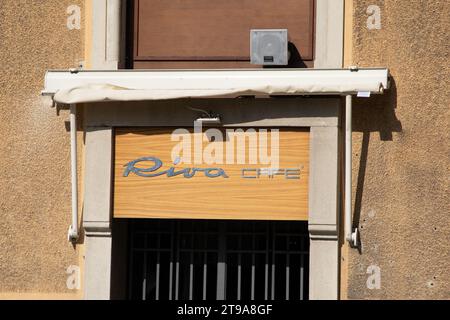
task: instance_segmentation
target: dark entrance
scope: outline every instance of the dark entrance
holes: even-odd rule
[[[309,259],[309,241],[306,222],[278,221],[232,221],[210,220],[141,220],[130,220],[128,295],[130,299],[155,300],[251,300],[302,300],[308,298]]]

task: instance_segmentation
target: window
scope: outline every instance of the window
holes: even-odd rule
[[[309,242],[306,222],[268,221],[183,220],[163,220],[137,219],[130,222],[131,227],[129,282],[129,298],[148,300],[214,300],[218,299],[292,300],[308,299],[308,272]]]
[[[235,0],[221,1],[199,0],[135,0],[130,2],[129,9],[130,29],[129,36],[133,44],[129,46],[134,51],[129,53],[130,59],[129,63],[135,69],[146,68],[225,68],[258,67],[249,63],[249,34],[251,29],[288,29],[290,58],[289,67],[312,67],[314,56],[314,0],[268,0],[264,1],[252,0]]]

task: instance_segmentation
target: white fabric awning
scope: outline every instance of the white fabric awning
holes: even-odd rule
[[[110,101],[133,101],[190,98],[223,97],[236,97],[246,95],[345,95],[361,92],[376,94],[382,93],[389,85],[389,71],[383,67],[375,69],[359,69],[355,70],[345,69],[273,69],[245,70],[153,70],[75,71],[48,71],[45,76],[45,87],[41,94],[52,95],[56,103],[69,104]]]

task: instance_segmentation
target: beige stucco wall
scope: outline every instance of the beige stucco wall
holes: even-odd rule
[[[69,133],[64,122],[68,120],[68,111],[62,111],[58,117],[55,108],[50,108],[51,100],[40,96],[43,85],[44,74],[46,69],[76,67],[79,61],[84,60],[84,30],[82,21],[80,30],[69,30],[66,25],[68,15],[66,11],[69,5],[79,5],[83,18],[84,0],[19,0],[1,0],[0,5],[0,135],[0,245],[0,298],[79,298],[82,290],[68,290],[66,286],[66,268],[71,265],[80,265],[82,246],[75,248],[67,241],[67,230],[70,223],[70,160]]]
[[[448,273],[450,269],[450,199],[449,180],[450,158],[450,126],[449,65],[450,3],[446,0],[427,1],[423,0],[354,0],[352,9],[346,19],[353,21],[351,30],[346,30],[347,39],[351,36],[351,46],[346,42],[345,62],[363,67],[384,66],[389,68],[393,77],[393,86],[386,95],[367,99],[356,99],[354,110],[353,174],[355,217],[360,227],[362,242],[361,251],[350,249],[349,264],[344,254],[343,298],[358,299],[413,298],[417,299],[436,298],[450,299],[450,281]],[[369,5],[378,5],[381,9],[381,30],[369,30],[366,25],[367,17],[366,10]],[[371,265],[378,265],[381,271],[381,289],[367,289],[367,268]]]
[[[448,176],[450,167],[448,69],[449,1],[346,0],[345,63],[362,66],[385,66],[390,68],[394,82],[393,88],[384,96],[356,100],[354,110],[354,141],[353,174],[355,217],[361,229],[362,247],[360,252],[353,249],[343,251],[341,298],[359,299],[406,298],[450,298],[450,283],[448,276],[450,265],[449,183]],[[81,30],[67,30],[66,23],[68,5],[80,5],[83,18],[87,14],[83,0],[19,0],[1,0],[0,5],[0,109],[0,248],[0,298],[80,298],[82,290],[67,290],[65,269],[70,265],[83,266],[83,245],[73,247],[66,239],[70,218],[70,173],[69,134],[66,127],[68,112],[62,110],[59,117],[51,107],[49,98],[40,97],[45,69],[74,67],[89,55],[89,48],[83,46],[87,27],[82,20]],[[368,30],[366,9],[371,3],[381,7],[381,30]],[[378,265],[381,271],[381,288],[371,290],[366,287],[369,265]]]

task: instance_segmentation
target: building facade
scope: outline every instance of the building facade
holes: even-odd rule
[[[0,298],[5,299],[444,299],[450,298],[449,213],[449,132],[448,58],[449,4],[445,1],[391,1],[303,0],[280,2],[232,1],[212,7],[207,1],[172,1],[135,0],[37,1],[3,1],[0,6],[1,58],[1,142],[0,211],[1,217]],[[213,127],[220,132],[230,129],[279,129],[281,168],[296,169],[254,186],[253,180],[233,178],[234,171],[260,175],[259,167],[228,164],[221,166],[230,177],[223,186],[211,185],[207,176],[184,179],[180,176],[148,181],[145,168],[130,162],[144,155],[164,158],[173,146],[170,134],[174,129],[185,129],[184,134],[195,139],[194,121],[205,118],[221,118]],[[359,231],[358,244],[351,247],[346,239],[345,198],[345,153],[346,99],[333,91],[319,96],[304,94],[281,98],[271,91],[290,89],[270,89],[263,98],[242,94],[246,90],[254,90],[255,73],[270,79],[308,70],[337,70],[352,67],[350,72],[364,74],[364,68],[389,68],[389,84],[380,96],[361,91],[353,98],[352,125],[351,225]],[[248,29],[288,29],[290,54],[287,69],[265,68],[250,63]],[[122,88],[72,87],[64,95],[42,96],[41,91],[83,77],[116,79],[117,83],[139,76],[149,83],[142,99]],[[180,90],[194,90],[200,81],[213,83],[217,77],[228,91],[245,82],[238,98],[177,95],[182,99],[155,98],[167,79]],[[68,233],[75,236],[72,214],[77,211],[76,240],[67,242]],[[76,162],[76,180],[71,179],[71,166]],[[218,173],[202,168],[196,173]],[[127,176],[122,168],[130,168]]]

